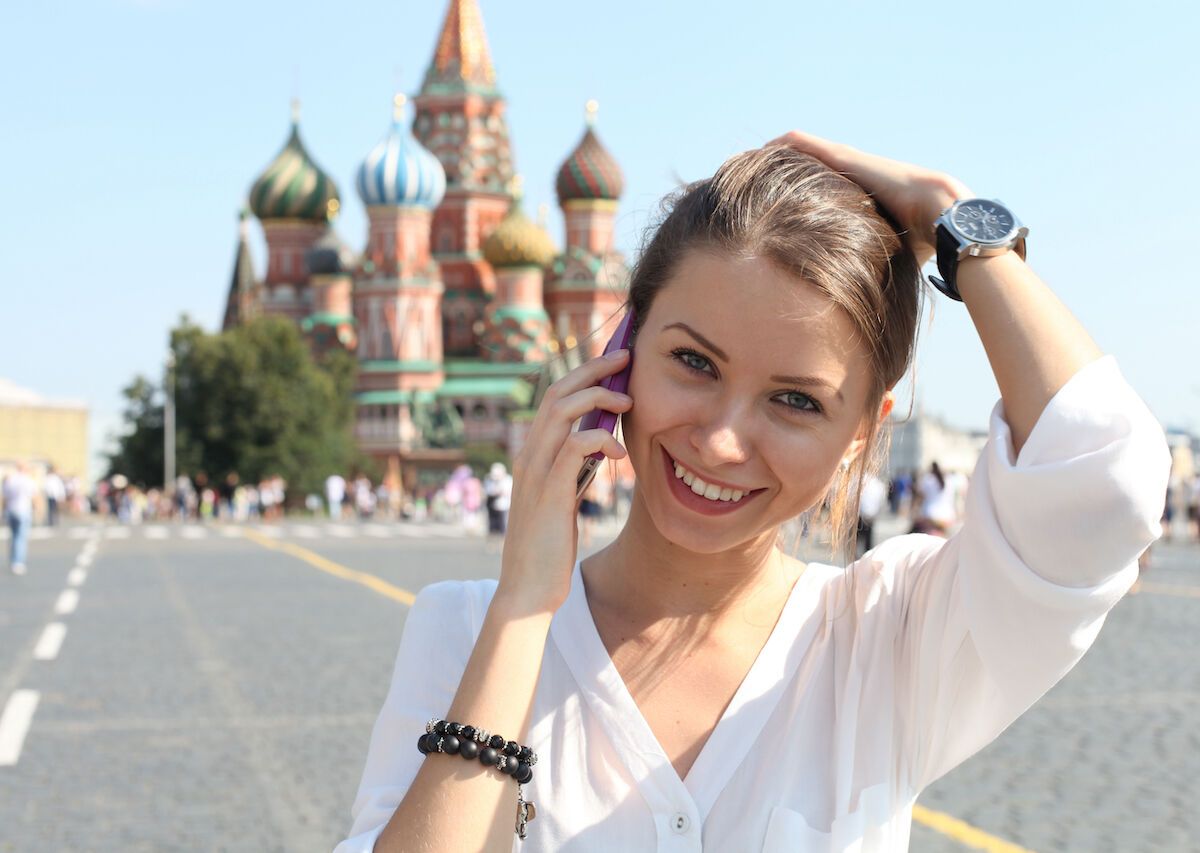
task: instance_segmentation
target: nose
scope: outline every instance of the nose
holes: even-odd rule
[[[691,430],[690,440],[700,462],[715,472],[719,466],[731,466],[743,464],[751,458],[752,439],[749,423],[749,413],[729,409],[715,411],[706,423]]]

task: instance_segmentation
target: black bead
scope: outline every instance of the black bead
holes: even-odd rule
[[[434,732],[440,735],[445,733],[446,729],[446,722],[443,720],[439,720],[434,727]]]
[[[495,749],[489,746],[481,750],[479,754],[479,759],[483,764],[491,766],[496,765],[499,756]]]
[[[455,754],[459,751],[461,742],[457,736],[452,734],[448,734],[443,737],[442,749],[446,753],[451,754]]]
[[[532,750],[526,746],[522,746],[517,754],[519,759],[527,764],[532,756]]]
[[[429,751],[426,745],[426,740],[425,742],[426,735],[422,734],[418,739],[417,744],[418,749],[422,754],[427,755]]]
[[[508,756],[517,756],[521,746],[514,741],[509,741],[504,745],[503,750],[504,754]]]
[[[463,729],[463,725],[459,723],[455,722],[449,725],[448,728],[451,734],[457,735],[461,734]]]
[[[505,746],[506,740],[501,736],[497,734],[491,736],[488,742],[488,746],[496,750],[500,750]]]
[[[518,771],[515,776],[516,780],[522,784],[525,784],[531,781],[533,774],[531,766],[522,762],[518,767]]]
[[[508,763],[505,768],[504,772],[511,776],[515,777],[519,773],[520,762],[514,757],[508,757]]]
[[[473,759],[478,756],[481,748],[479,744],[472,740],[466,740],[461,742],[458,752],[464,759]]]
[[[474,726],[468,725],[463,727],[461,735],[470,740],[473,740],[475,736],[476,730]]]

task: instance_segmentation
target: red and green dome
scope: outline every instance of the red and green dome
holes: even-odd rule
[[[556,181],[556,191],[560,203],[572,200],[617,200],[623,192],[624,180],[620,167],[595,134],[593,127],[597,110],[595,101],[588,101],[588,127],[581,141],[560,168]]]

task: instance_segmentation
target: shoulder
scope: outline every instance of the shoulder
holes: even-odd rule
[[[922,570],[946,545],[948,540],[941,537],[923,534],[905,534],[888,539],[846,567],[812,563],[807,570],[818,572],[817,583],[828,587],[827,604],[839,613],[848,602],[853,602],[853,610],[863,615],[881,610],[896,613],[903,607]]]
[[[435,629],[444,631],[455,625],[471,631],[473,641],[480,631],[484,617],[498,586],[498,580],[491,578],[471,580],[443,580],[423,587],[416,596],[409,615],[409,621],[414,619]]]

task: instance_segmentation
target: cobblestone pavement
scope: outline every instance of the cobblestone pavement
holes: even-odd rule
[[[327,851],[344,835],[372,724],[385,693],[407,608],[239,535],[210,530],[202,537],[186,537],[174,526],[163,536],[145,536],[146,527],[114,539],[104,530],[71,528],[34,541],[27,577],[0,574],[0,711],[18,692],[38,699],[17,763],[0,767],[0,852],[57,849],[87,851]],[[995,743],[926,791],[919,802],[1015,844],[1037,851],[1195,851],[1200,825],[1195,806],[1200,733],[1200,674],[1195,660],[1200,609],[1200,548],[1160,546],[1142,592],[1119,603],[1093,650],[1071,674]],[[365,526],[349,525],[351,536],[318,521],[311,536],[285,523],[272,534],[413,592],[439,579],[496,576],[500,559],[475,535],[368,534]],[[968,846],[914,823],[913,851],[963,851]],[[46,660],[46,624],[66,626],[58,654]],[[65,589],[78,592],[77,606],[63,599]]]

